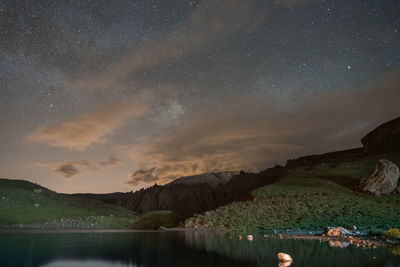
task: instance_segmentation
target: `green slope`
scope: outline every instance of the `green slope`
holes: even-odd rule
[[[12,227],[23,228],[128,228],[136,221],[137,217],[130,211],[121,207],[107,204],[96,200],[90,200],[59,194],[49,190],[36,184],[21,180],[16,180],[0,179],[0,228]]]
[[[370,172],[378,159],[384,158],[392,161],[400,166],[400,153],[389,154],[372,156],[353,161],[345,162],[339,164],[326,162],[315,166],[306,166],[288,170],[281,180],[273,184],[256,189],[251,193],[255,201],[235,202],[186,220],[186,226],[203,225],[221,227],[239,230],[274,229],[322,229],[329,226],[342,226],[350,228],[355,225],[360,229],[371,229],[376,230],[394,227],[400,227],[400,194],[378,197],[357,192],[358,181]]]

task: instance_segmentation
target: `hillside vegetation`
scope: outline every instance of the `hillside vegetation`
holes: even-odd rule
[[[392,153],[364,157],[356,160],[339,163],[326,162],[311,166],[304,166],[286,170],[286,172],[278,182],[253,190],[249,201],[236,201],[208,212],[203,215],[197,215],[186,220],[185,225],[189,227],[202,226],[221,227],[235,230],[294,229],[322,229],[329,226],[342,226],[350,228],[356,225],[358,229],[364,229],[381,230],[393,227],[400,228],[400,194],[379,197],[358,192],[358,181],[372,171],[377,160],[383,158],[393,161],[400,167],[400,153]]]
[[[76,197],[59,194],[49,190],[36,184],[21,180],[16,180],[0,179],[0,228],[60,228],[64,229],[69,228],[129,228],[137,218],[131,211],[118,206],[106,204],[97,200],[89,200]]]

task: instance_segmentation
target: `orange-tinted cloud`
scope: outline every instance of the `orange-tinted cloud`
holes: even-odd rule
[[[80,171],[77,166],[83,167],[84,168],[88,170],[98,170],[97,168],[88,161],[84,160],[80,160],[82,161],[75,161],[55,166],[53,169],[55,172],[67,178],[70,178],[80,173]]]
[[[118,103],[107,104],[85,113],[76,116],[70,119],[60,123],[45,125],[39,127],[27,136],[27,140],[33,142],[44,143],[58,147],[63,147],[78,150],[82,150],[95,143],[104,143],[107,141],[107,137],[122,127],[126,122],[126,121],[138,118],[147,113],[147,106],[136,101],[123,101]]]
[[[100,161],[97,165],[86,160],[73,161],[61,164],[54,166],[50,167],[54,170],[53,171],[62,176],[68,178],[72,177],[82,172],[82,167],[84,170],[95,171],[100,171],[103,167],[112,166],[117,164],[123,161],[113,156],[109,156],[107,161],[101,162]],[[35,165],[38,165],[36,166],[47,167],[51,166],[51,164],[45,163],[40,163]]]
[[[230,100],[230,107],[197,113],[186,117],[179,126],[162,136],[142,139],[140,143],[125,151],[135,163],[135,167],[127,183],[134,186],[144,182],[163,184],[177,177],[207,172],[230,170],[257,170],[266,168],[276,163],[283,163],[290,158],[313,153],[320,153],[360,146],[360,138],[381,123],[399,116],[398,99],[400,99],[400,72],[394,72],[383,77],[370,87],[338,90],[317,93],[312,97],[293,99],[293,103],[287,107],[288,99],[282,102],[266,101],[259,101],[240,96],[235,100]],[[215,106],[219,105],[217,100]]]
[[[149,183],[147,184],[153,183],[159,180],[159,178],[157,174],[157,168],[155,167],[148,169],[139,170],[132,172],[130,179],[128,181],[124,182],[129,185],[136,186],[140,184],[141,183]]]

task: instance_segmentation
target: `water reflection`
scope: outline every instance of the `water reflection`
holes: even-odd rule
[[[380,248],[373,250],[361,249],[351,245],[344,248],[330,247],[329,243],[320,243],[315,241],[299,240],[282,240],[278,238],[266,238],[254,234],[253,240],[232,238],[225,234],[190,232],[93,232],[91,233],[0,233],[0,266],[44,266],[48,267],[65,266],[194,266],[278,266],[277,253],[282,252],[290,254],[294,260],[291,266],[379,266],[391,264],[400,264],[400,257],[392,254],[387,248]]]

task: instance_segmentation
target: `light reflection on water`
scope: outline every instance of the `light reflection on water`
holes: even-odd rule
[[[265,238],[261,235],[255,235],[252,241],[246,239],[240,240],[234,235],[230,239],[228,234],[191,232],[63,232],[43,233],[33,232],[17,233],[0,233],[0,266],[40,266],[53,267],[76,266],[100,267],[117,266],[222,266],[278,266],[277,253],[282,252],[290,254],[294,260],[292,266],[400,266],[400,257],[392,254],[387,248],[383,247],[374,250],[357,248],[352,245],[344,247],[331,247],[329,243],[320,243],[316,241],[302,240],[288,240],[276,238]]]

